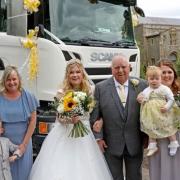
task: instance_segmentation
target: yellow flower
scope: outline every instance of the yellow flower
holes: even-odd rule
[[[70,111],[74,108],[75,108],[77,104],[73,99],[72,97],[67,97],[69,98],[64,98],[64,111],[66,112]]]

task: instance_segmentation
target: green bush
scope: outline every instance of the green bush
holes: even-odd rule
[[[177,59],[175,65],[177,72],[177,73],[180,78],[180,56],[178,54]]]
[[[140,67],[140,78],[145,79],[146,77],[146,66],[143,64],[141,64]]]

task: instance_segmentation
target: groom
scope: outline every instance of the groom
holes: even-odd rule
[[[97,103],[95,108],[91,115],[90,123],[94,123],[96,119],[103,118],[103,127],[100,133],[95,133],[95,136],[99,145],[99,146],[104,153],[106,160],[108,164],[114,180],[124,180],[125,176],[127,180],[142,180],[141,167],[143,156],[143,149],[142,138],[140,130],[140,124],[139,120],[140,112],[140,106],[136,99],[137,95],[147,86],[144,80],[135,78],[129,77],[131,67],[126,57],[122,55],[113,56],[111,70],[112,68],[112,77],[97,84],[95,90],[95,96]],[[124,162],[126,174],[123,174],[123,160]],[[122,92],[119,86],[123,85],[124,90]],[[122,95],[124,100],[122,101]]]

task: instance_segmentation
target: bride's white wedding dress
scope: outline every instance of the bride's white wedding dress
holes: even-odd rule
[[[29,180],[111,180],[113,179],[111,175],[103,155],[99,148],[92,132],[91,132],[89,120],[89,114],[82,122],[87,126],[90,131],[88,135],[78,138],[74,138],[68,137],[71,130],[73,126],[72,124],[65,125],[58,122],[55,123],[55,126],[48,135],[45,140],[43,144],[40,152],[33,165],[30,175]]]

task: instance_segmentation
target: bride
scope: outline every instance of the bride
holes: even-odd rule
[[[88,129],[88,134],[83,137],[75,138],[69,136],[73,126],[73,124],[77,123],[81,118],[77,116],[71,119],[72,123],[70,124],[65,123],[60,119],[56,121],[55,126],[48,135],[45,140],[43,144],[40,152],[33,165],[30,175],[29,180],[113,180],[103,155],[98,146],[92,132],[90,128],[89,117],[89,113],[82,122]],[[65,76],[62,89],[58,91],[57,97],[62,97],[62,95],[70,90],[87,92],[85,93],[89,94],[93,94],[84,69],[80,61],[76,59],[72,59],[67,64]]]

